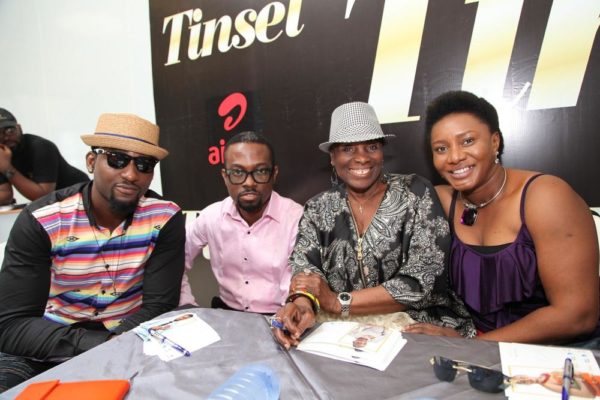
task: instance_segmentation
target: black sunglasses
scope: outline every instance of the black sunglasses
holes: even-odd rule
[[[133,160],[135,166],[138,171],[142,173],[149,173],[153,172],[155,166],[159,161],[153,157],[145,156],[133,157],[121,152],[98,148],[92,150],[96,154],[105,154],[106,156],[108,165],[113,168],[118,169],[123,169]]]
[[[257,183],[261,184],[266,183],[270,181],[273,168],[262,167],[251,171],[247,171],[242,169],[225,169],[225,172],[228,177],[230,182],[237,185],[242,184],[246,181],[248,175],[252,175],[253,180]]]
[[[497,393],[502,391],[511,383],[511,378],[505,375],[500,371],[495,370],[480,366],[467,363],[462,361],[454,360],[439,356],[435,356],[430,359],[430,363],[432,364],[435,376],[440,380],[448,382],[452,382],[459,371],[467,372],[470,385],[475,389],[490,393]]]

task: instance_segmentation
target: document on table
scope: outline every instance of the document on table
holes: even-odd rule
[[[406,343],[401,334],[397,329],[386,328],[382,326],[355,322],[341,321],[337,322],[324,322],[299,343],[298,350],[326,357],[370,367],[381,371],[385,370]]]
[[[159,319],[144,322],[132,330],[144,341],[144,354],[149,355],[157,355],[162,361],[167,361],[184,356],[182,349],[193,352],[220,340],[220,337],[216,331],[194,313],[188,312]],[[160,340],[162,336],[166,340]],[[180,347],[179,351],[176,347]]]
[[[500,342],[499,346],[503,373],[511,378],[512,383],[505,389],[505,395],[512,400],[535,400],[556,399],[560,398],[564,365],[567,357],[571,358],[574,368],[574,381],[569,392],[572,400],[593,398],[600,395],[600,369],[591,350],[562,347],[531,345]]]

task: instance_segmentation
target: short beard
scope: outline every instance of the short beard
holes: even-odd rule
[[[264,205],[263,199],[260,195],[254,203],[244,203],[238,198],[236,202],[237,206],[241,209],[247,212],[252,213],[260,210]]]
[[[139,198],[134,202],[129,203],[120,201],[115,198],[112,194],[109,200],[109,207],[111,211],[117,215],[123,216],[127,216],[131,214],[136,210],[138,204]]]

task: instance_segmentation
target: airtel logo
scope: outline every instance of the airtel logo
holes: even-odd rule
[[[224,130],[228,132],[234,129],[242,120],[246,114],[248,103],[246,97],[241,92],[234,92],[226,97],[220,104],[217,111],[219,116],[224,118],[223,126]],[[208,148],[208,161],[210,165],[224,164],[224,157],[225,139],[219,139],[219,143],[218,146],[212,146]]]

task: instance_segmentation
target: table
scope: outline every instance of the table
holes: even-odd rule
[[[504,399],[503,393],[490,395],[470,388],[466,376],[460,376],[452,383],[440,382],[435,378],[428,360],[434,354],[500,369],[500,358],[497,343],[491,342],[410,334],[404,334],[408,342],[388,368],[383,372],[294,350],[285,351],[275,342],[263,315],[211,309],[191,309],[216,330],[221,337],[220,341],[193,353],[191,357],[182,357],[166,363],[153,356],[145,356],[142,351],[142,341],[132,332],[126,333],[62,364],[0,395],[0,399],[12,399],[29,383],[57,378],[64,381],[102,379],[126,379],[137,373],[127,399],[203,399],[243,365],[255,362],[263,363],[274,369],[279,376],[281,387],[281,400],[314,399],[374,400],[379,399]]]
[[[14,222],[19,214],[21,210],[19,209],[8,210],[0,211],[0,243],[7,241],[10,231]]]

